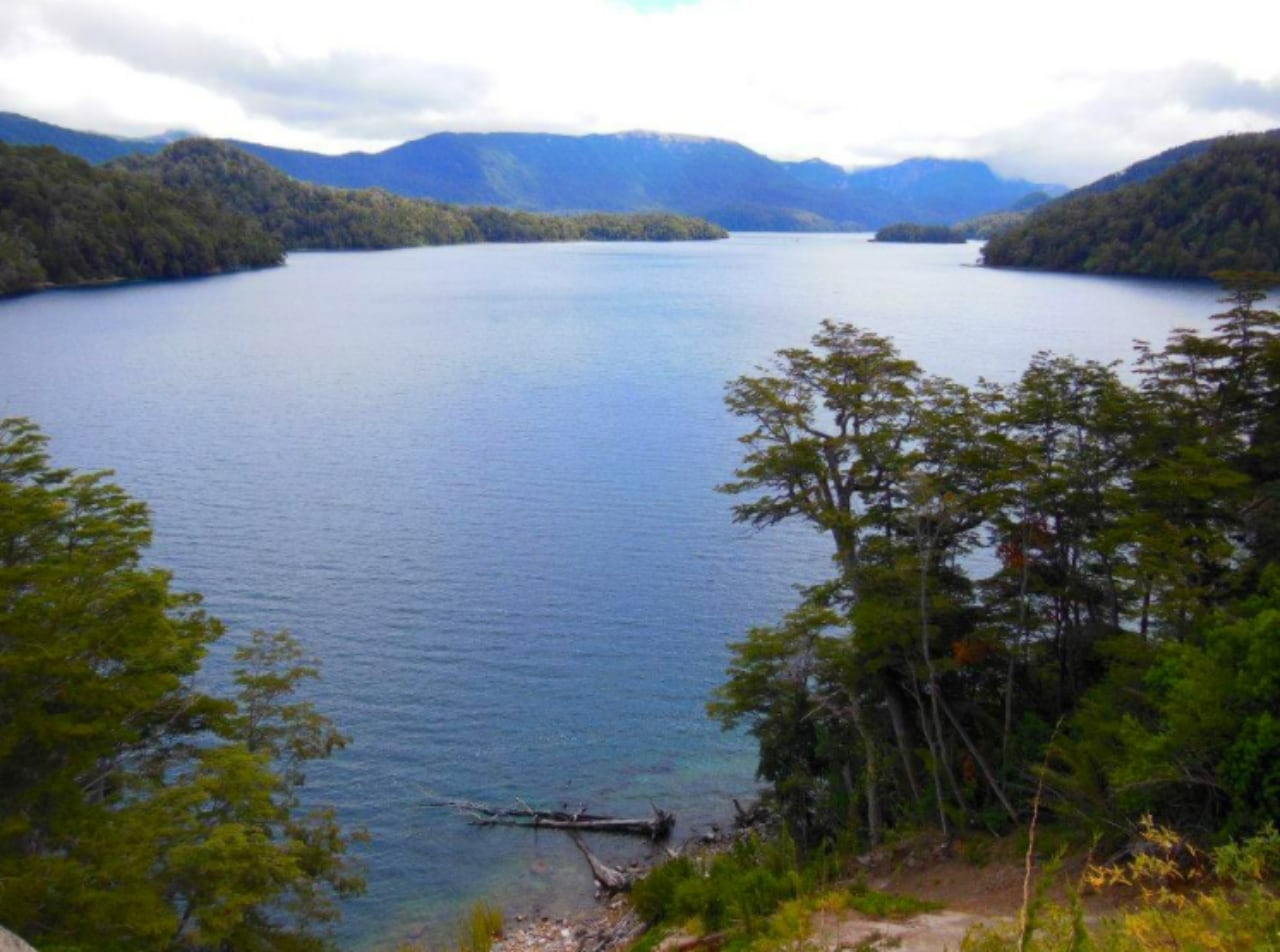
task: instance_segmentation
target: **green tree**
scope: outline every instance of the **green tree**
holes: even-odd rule
[[[324,926],[336,916],[335,900],[363,887],[331,811],[304,812],[298,797],[303,761],[326,755],[342,742],[325,717],[290,697],[299,680],[313,674],[287,635],[257,635],[240,653],[239,696],[224,699],[195,690],[192,682],[209,647],[222,633],[222,626],[199,609],[199,596],[172,591],[168,572],[141,564],[151,533],[146,508],[98,473],[77,474],[50,466],[43,435],[29,421],[0,420],[0,883],[0,920],[44,949],[300,949],[325,947]]]

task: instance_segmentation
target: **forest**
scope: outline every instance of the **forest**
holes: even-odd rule
[[[909,223],[898,223],[883,227],[876,232],[873,240],[877,242],[948,244],[957,244],[966,242],[966,237],[960,229],[945,225],[936,225]]]
[[[249,215],[231,211],[209,195],[170,188],[154,180],[113,169],[96,168],[49,147],[13,147],[0,143],[0,295],[51,285],[66,285],[108,280],[184,277],[279,264],[285,255],[282,244]]]
[[[732,663],[709,708],[726,728],[744,725],[759,743],[759,775],[797,844],[810,848],[849,837],[874,845],[901,829],[1007,832],[1027,823],[1033,811],[1113,843],[1131,835],[1142,815],[1208,841],[1254,833],[1280,814],[1280,354],[1280,315],[1264,306],[1275,273],[1218,273],[1225,294],[1209,334],[1180,329],[1160,346],[1140,341],[1130,370],[1041,352],[1013,385],[964,385],[927,374],[883,336],[827,321],[806,348],[781,350],[770,364],[729,384],[726,403],[747,426],[737,478],[720,488],[737,499],[735,518],[761,529],[797,519],[830,538],[831,576],[810,580],[798,605],[777,624],[754,629],[732,647]]]
[[[1230,136],[1214,142],[1206,151],[1187,158],[1148,180],[1103,192],[1082,190],[1036,209],[1023,223],[994,234],[984,249],[984,263],[993,266],[1173,278],[1203,278],[1218,270],[1280,270],[1280,139],[1270,134]]]
[[[423,199],[409,199],[378,189],[349,190],[298,182],[231,145],[206,139],[186,139],[155,155],[135,155],[98,168],[47,147],[12,147],[0,143],[0,295],[49,286],[120,280],[185,277],[280,264],[287,250],[373,249],[483,242],[710,240],[728,237],[725,231],[700,219],[667,213],[554,215],[446,205]]]

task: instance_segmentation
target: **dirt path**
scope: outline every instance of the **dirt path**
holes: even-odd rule
[[[978,922],[992,922],[991,917],[981,917],[972,913],[945,910],[940,912],[925,913],[903,920],[878,920],[851,913],[837,915],[822,913],[815,917],[810,943],[820,949],[892,949],[898,952],[957,952],[967,932]]]

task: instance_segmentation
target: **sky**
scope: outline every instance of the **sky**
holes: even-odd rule
[[[1280,127],[1280,61],[1275,45],[1280,9],[1270,0],[1217,0],[1208,6],[1125,0],[972,0],[416,0],[0,0],[0,108],[73,128],[123,135],[149,135],[173,128],[319,152],[373,151],[439,131],[531,131],[583,134],[639,129],[731,139],[777,159],[820,158],[847,167],[881,165],[916,156],[984,159],[1003,174],[1075,186],[1192,138]]]

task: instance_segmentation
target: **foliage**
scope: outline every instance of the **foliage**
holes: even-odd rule
[[[1238,952],[1277,948],[1280,943],[1280,900],[1275,883],[1280,867],[1280,838],[1273,825],[1265,825],[1257,835],[1221,846],[1209,856],[1199,853],[1178,834],[1145,818],[1135,854],[1119,866],[1090,866],[1083,876],[1084,883],[1095,890],[1124,890],[1137,895],[1136,905],[1118,914],[1095,921],[1086,920],[1078,906],[1051,905],[1043,912],[1038,930],[1024,944],[1008,927],[984,926],[970,932],[962,947],[966,952],[1004,952],[1015,949],[1028,952],[1150,952],[1175,949],[1198,949]]]
[[[363,883],[345,854],[349,843],[329,809],[304,810],[300,798],[305,763],[338,748],[343,738],[309,704],[294,700],[295,688],[316,672],[289,635],[258,633],[236,653],[235,695],[218,698],[193,687],[202,659],[223,628],[198,608],[198,596],[171,591],[169,574],[141,562],[151,533],[146,509],[99,473],[78,474],[49,466],[43,435],[30,422],[10,419],[0,425],[0,799],[0,920],[44,949],[306,949],[326,947],[325,926],[337,917],[336,899],[361,891]]]
[[[656,868],[633,887],[632,901],[637,913],[654,924],[679,923],[696,919],[706,931],[718,931],[731,926],[752,935],[781,903],[812,891],[827,867],[801,864],[793,841],[785,833],[775,838],[750,837],[735,844],[731,850],[702,861],[679,857]]]
[[[0,295],[51,285],[63,285],[99,281],[182,277],[279,264],[284,250],[251,216],[230,211],[206,194],[173,189],[148,179],[116,170],[96,168],[48,147],[13,147],[0,143]]]
[[[892,828],[931,823],[943,829],[1010,829],[1028,815],[1037,785],[1045,784],[1044,812],[1071,819],[1081,832],[1123,830],[1127,819],[1144,810],[1204,835],[1249,834],[1280,810],[1279,570],[1280,472],[1272,439],[1280,430],[1280,316],[1262,305],[1277,276],[1260,272],[1218,273],[1226,294],[1210,334],[1177,331],[1161,350],[1140,342],[1133,384],[1108,366],[1040,353],[1013,386],[969,388],[926,375],[885,338],[848,326],[824,322],[809,349],[780,350],[772,363],[729,383],[725,402],[747,425],[737,479],[720,488],[736,497],[735,518],[761,528],[796,519],[827,535],[834,556],[830,578],[803,590],[800,604],[777,625],[754,628],[734,646],[726,680],[715,692],[708,711],[727,728],[745,727],[759,742],[759,774],[802,849],[853,833],[874,845]]]
[[[959,244],[966,242],[966,236],[957,229],[950,226],[909,223],[897,223],[882,227],[877,231],[873,240],[879,242],[949,244]]]
[[[1029,211],[1000,211],[979,216],[957,223],[953,228],[967,239],[987,240],[1026,221],[1029,215]]]
[[[1173,165],[1155,177],[1110,192],[1081,191],[1037,210],[1025,223],[992,236],[983,253],[987,265],[1175,278],[1204,277],[1219,269],[1280,271],[1280,138],[1266,135],[1240,135],[1217,140],[1208,149]]]
[[[856,883],[848,892],[845,902],[847,908],[868,917],[879,919],[906,919],[925,912],[935,911],[941,908],[941,904],[923,900],[910,896],[895,894],[869,888],[863,883]]]

